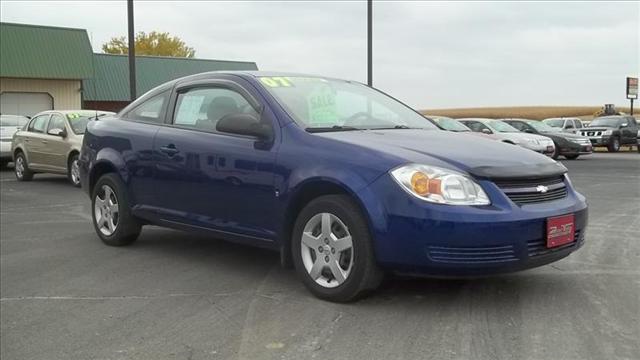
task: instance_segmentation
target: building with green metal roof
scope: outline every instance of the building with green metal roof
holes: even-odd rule
[[[94,54],[95,75],[83,81],[83,87],[84,103],[87,108],[96,108],[101,110],[118,111],[129,103],[129,90],[128,57],[124,55]],[[219,70],[258,70],[255,62],[249,62],[184,58],[144,56],[136,56],[136,89],[141,94],[161,84],[174,79],[198,73]]]
[[[40,111],[55,109],[74,109],[87,108],[115,111],[129,104],[128,60],[126,55],[94,54],[86,29],[80,29],[9,23],[1,22],[0,27],[0,113],[31,116]],[[258,66],[253,62],[142,56],[137,56],[136,62],[137,89],[140,94],[162,83],[176,78],[201,72],[220,70],[256,70]]]

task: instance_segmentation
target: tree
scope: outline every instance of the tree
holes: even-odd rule
[[[153,31],[149,33],[141,32],[136,33],[135,42],[135,51],[136,55],[166,56],[175,57],[183,57],[192,58],[195,54],[195,50],[189,46],[177,36],[172,36],[167,32],[159,32]],[[123,36],[121,37],[113,37],[106,43],[102,47],[103,52],[109,54],[128,54],[128,45],[127,38]]]

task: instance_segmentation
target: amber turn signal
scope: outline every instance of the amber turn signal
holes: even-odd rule
[[[441,194],[441,179],[431,179],[425,174],[421,172],[415,172],[411,178],[411,183],[413,191],[417,194],[421,196],[425,196],[431,194]]]

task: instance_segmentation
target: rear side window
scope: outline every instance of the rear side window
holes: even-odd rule
[[[47,126],[47,123],[50,115],[46,114],[47,115],[42,115],[35,118],[30,122],[28,129],[28,131],[38,133],[44,133]]]
[[[65,129],[64,121],[65,121],[63,117],[61,115],[57,114],[53,114],[49,122],[49,125],[47,129],[47,133],[48,133],[52,130],[56,129],[63,130]]]
[[[167,103],[169,92],[167,91],[150,98],[139,105],[125,115],[125,118],[144,122],[157,123],[164,123],[164,112]]]
[[[219,120],[226,116],[231,114],[244,113],[252,114],[258,116],[257,112],[241,94],[231,89],[215,87],[209,88],[195,88],[178,94],[174,116],[174,125],[206,131],[216,131],[216,125]]]
[[[475,132],[482,132],[484,128],[485,129],[489,130],[489,132],[492,132],[488,127],[481,123],[476,121],[464,121],[466,122],[462,122],[470,128]]]

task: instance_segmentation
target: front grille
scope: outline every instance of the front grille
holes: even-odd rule
[[[504,192],[506,196],[518,205],[530,204],[551,201],[561,199],[567,196],[568,191],[563,177],[557,177],[535,180],[505,180],[495,181],[496,185]]]
[[[551,248],[547,248],[545,239],[532,240],[527,243],[528,257],[535,257],[545,255],[561,250],[572,247],[579,243],[581,240],[580,236],[582,231],[576,229],[574,236],[574,241],[557,247]]]
[[[432,246],[428,247],[429,256],[434,262],[453,263],[499,263],[513,261],[517,260],[514,249],[512,245],[506,245],[504,246],[476,247],[454,247]]]
[[[582,134],[584,136],[600,136],[602,135],[602,131],[583,131]]]

